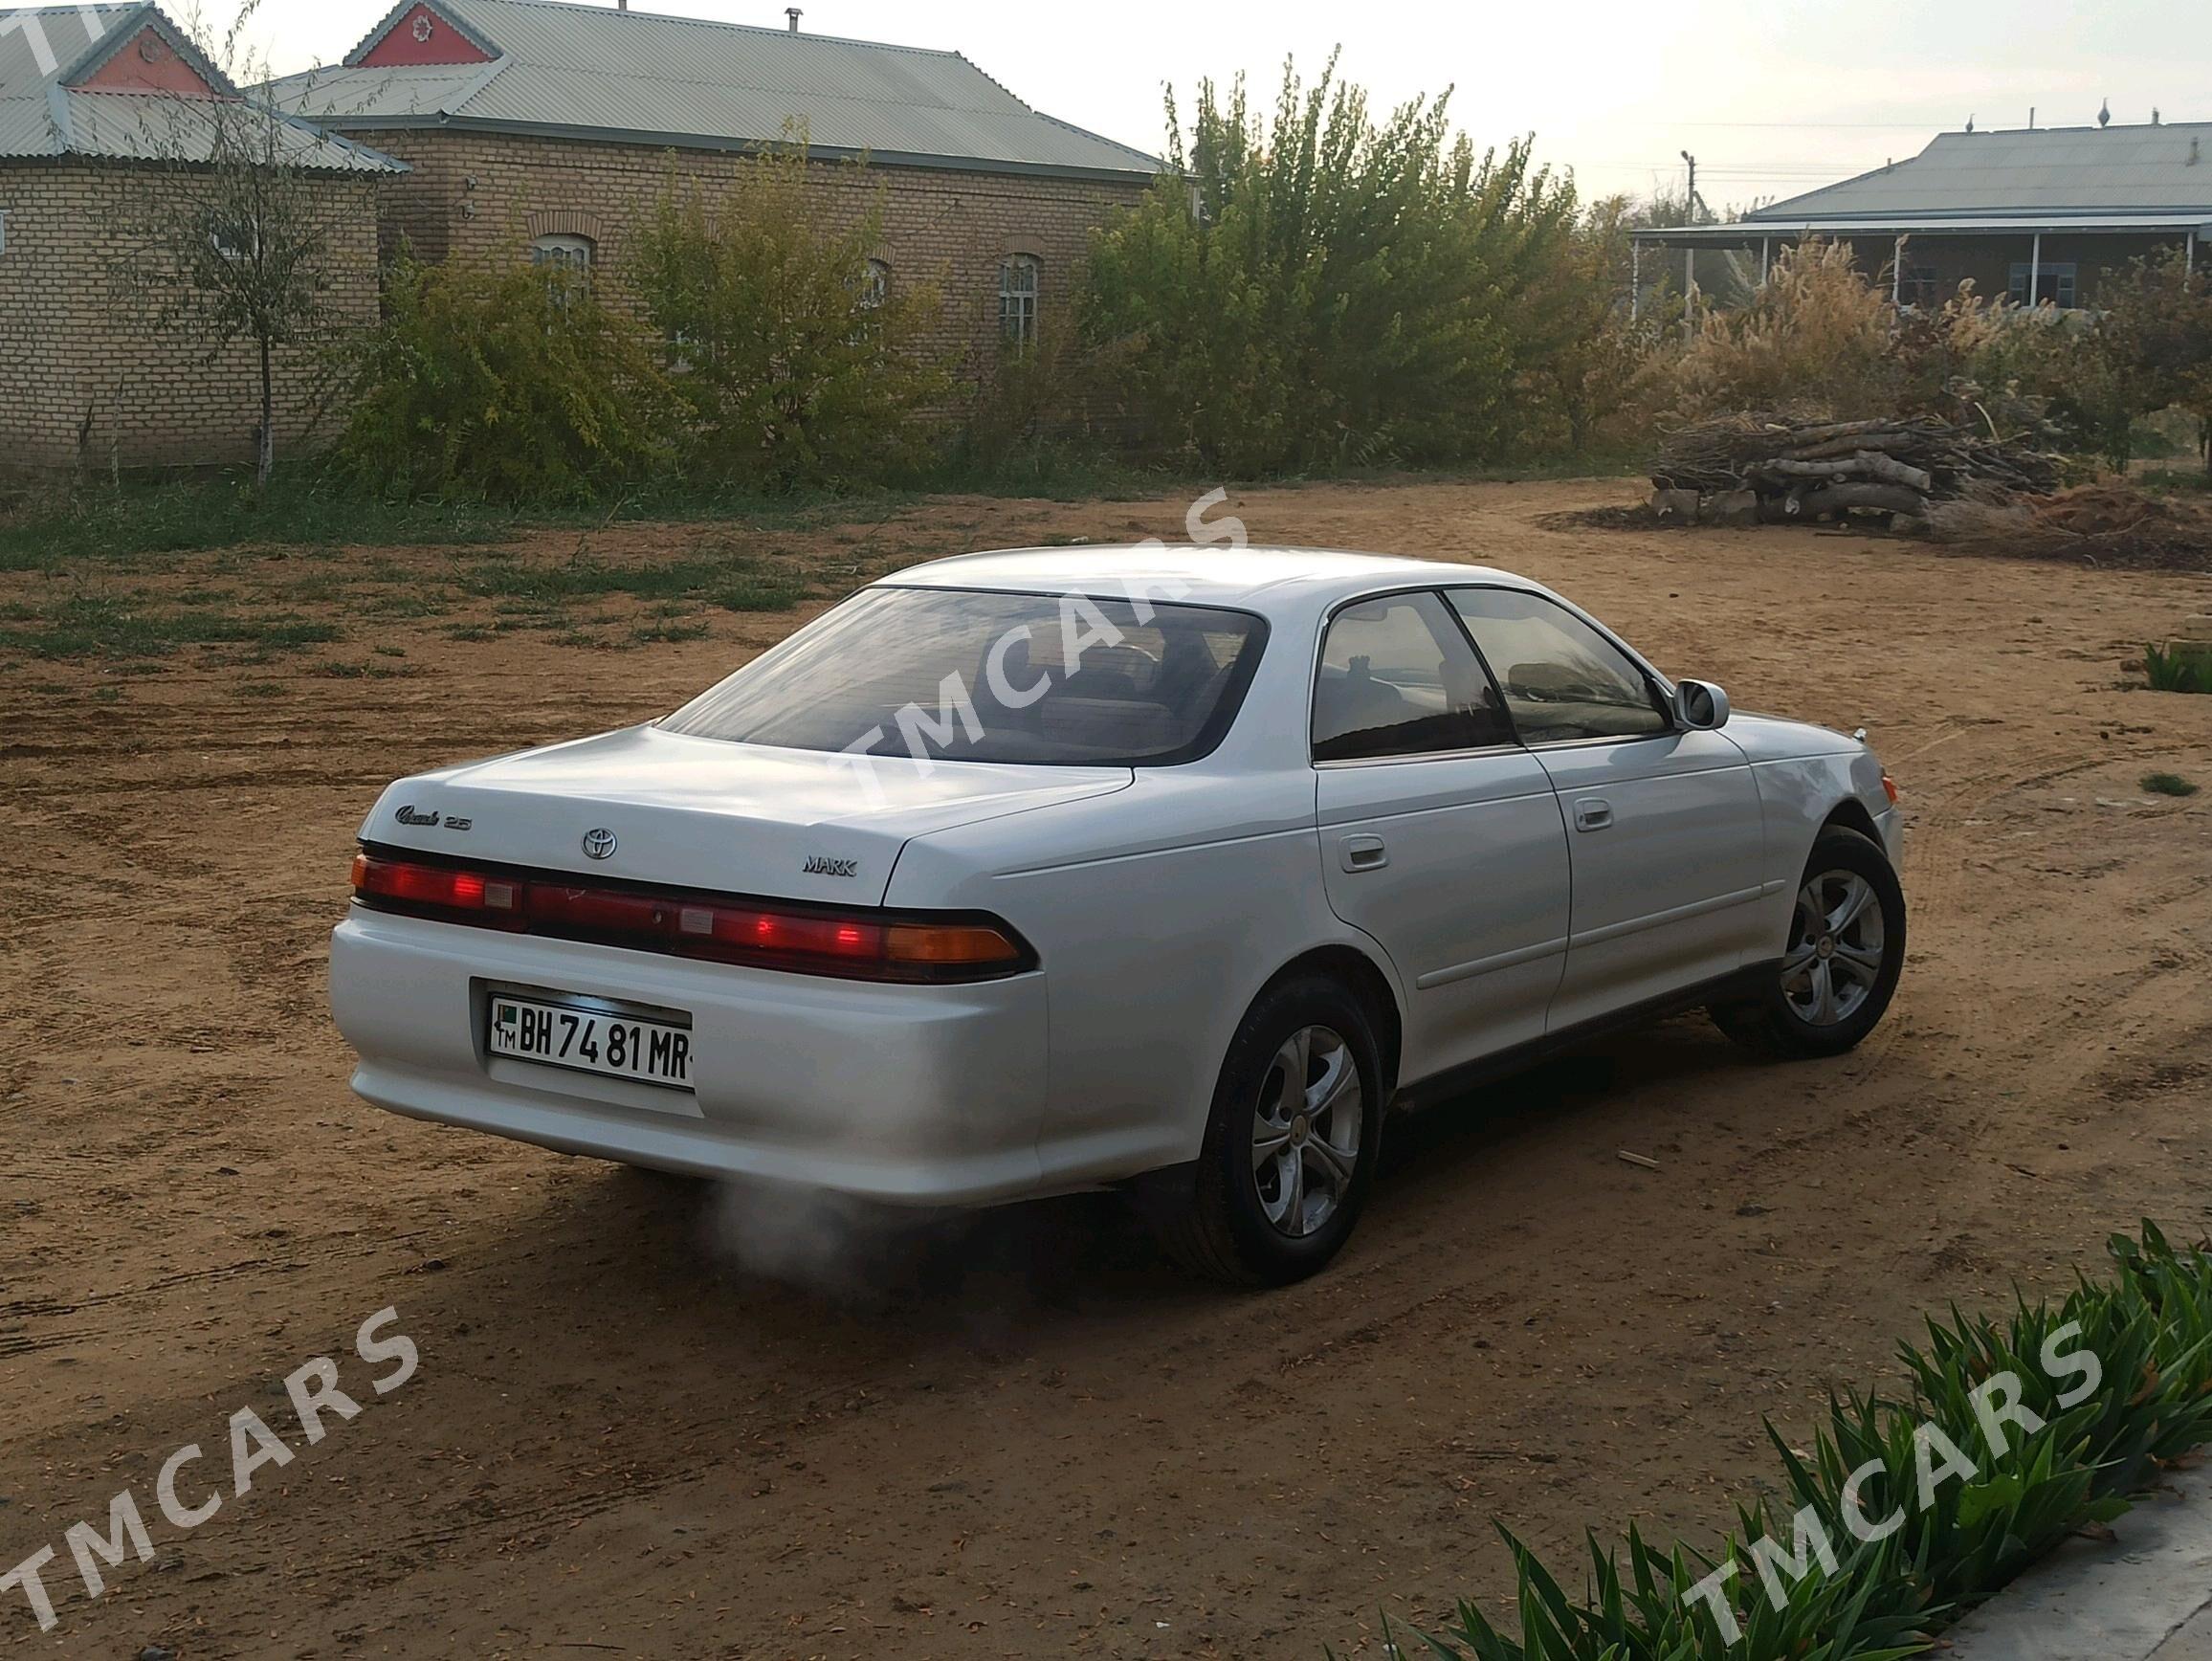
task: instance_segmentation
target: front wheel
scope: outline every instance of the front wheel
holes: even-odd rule
[[[1861,833],[1831,826],[1818,839],[1802,878],[1784,951],[1772,983],[1755,999],[1713,1007],[1712,1015],[1726,1035],[1758,1052],[1787,1057],[1817,1057],[1840,1054],[1860,1043],[1878,1023],[1891,999],[1901,969],[1906,939],[1906,911],[1901,885],[1882,848]]]
[[[1383,1110],[1382,1078],[1372,1024],[1360,1001],[1340,985],[1319,977],[1284,982],[1262,994],[1238,1030],[1224,1062],[1200,1160],[1150,1193],[1151,1208],[1163,1247],[1186,1268],[1211,1278],[1243,1285],[1283,1285],[1314,1273],[1336,1254],[1351,1232],[1373,1177]]]

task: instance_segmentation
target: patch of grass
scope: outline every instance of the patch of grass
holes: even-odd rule
[[[2157,645],[2145,645],[2144,659],[2150,689],[2157,691],[2212,695],[2212,647],[2178,645],[2170,650]]]
[[[580,600],[625,594],[642,600],[678,600],[734,610],[785,609],[807,594],[804,585],[739,560],[691,557],[649,565],[617,564],[587,556],[554,565],[535,565],[502,557],[475,561],[461,576],[461,586],[470,595],[497,600],[495,610],[502,615],[550,611]]]
[[[304,471],[279,475],[265,492],[256,492],[248,479],[232,476],[78,485],[38,496],[0,519],[0,570],[56,570],[93,561],[127,561],[143,565],[160,565],[162,556],[237,546],[379,544],[449,545],[491,542],[514,534],[515,516],[469,503],[386,503],[331,489]]]
[[[2199,793],[2199,786],[2170,771],[2154,771],[2144,775],[2139,781],[2140,786],[2147,793],[2178,798],[2185,798]]]
[[[12,648],[41,658],[108,657],[140,658],[165,656],[187,645],[243,645],[268,654],[342,639],[343,631],[336,624],[303,619],[289,614],[260,615],[202,608],[153,605],[138,597],[77,594],[64,600],[18,627],[0,629],[0,649]]]
[[[241,683],[234,689],[236,696],[245,698],[258,699],[276,698],[283,695],[284,689],[279,683],[268,681],[253,681]]]
[[[404,648],[388,644],[377,644],[370,650],[378,655],[403,659],[407,654]]]
[[[809,530],[850,517],[885,518],[927,489],[979,489],[966,481],[916,480],[910,488],[767,497],[674,482],[636,490],[597,505],[508,509],[473,499],[385,500],[326,477],[312,462],[281,469],[266,490],[256,490],[243,473],[77,484],[35,493],[0,515],[0,570],[57,570],[94,561],[127,561],[150,569],[166,564],[164,556],[236,547],[461,546],[501,542],[528,528],[598,526],[637,521],[732,521],[755,530]]]
[[[400,666],[332,659],[312,666],[308,673],[320,677],[338,679],[385,679],[406,677],[421,673],[412,666]]]
[[[663,620],[636,626],[630,631],[630,641],[639,644],[682,642],[706,637],[712,631],[704,621],[689,622]]]
[[[1625,1555],[1590,1539],[1588,1594],[1576,1599],[1532,1552],[1507,1533],[1519,1582],[1520,1638],[1507,1639],[1469,1602],[1424,1652],[1463,1661],[1719,1661],[1724,1657],[1824,1656],[1829,1661],[1891,1661],[1930,1650],[1934,1635],[2078,1530],[2113,1520],[2212,1436],[2212,1246],[2176,1249],[2146,1220],[2138,1238],[2112,1237],[2112,1271],[2055,1302],[2020,1300],[2005,1317],[1929,1318],[1924,1342],[1900,1347],[1913,1384],[1909,1396],[1834,1395],[1815,1433],[1795,1441],[1766,1427],[1784,1468],[1777,1496],[1737,1508],[1737,1524],[1713,1553],[1659,1550],[1631,1526]],[[1801,1550],[1813,1537],[1827,1541],[1832,1557]],[[1786,1539],[1797,1563],[1778,1558]]]

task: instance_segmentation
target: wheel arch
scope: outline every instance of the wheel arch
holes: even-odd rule
[[[1280,967],[1255,994],[1252,1003],[1282,983],[1303,975],[1316,974],[1347,986],[1367,1008],[1375,1024],[1375,1039],[1384,1074],[1384,1099],[1394,1095],[1401,1069],[1405,1026],[1404,1013],[1389,976],[1374,959],[1354,944],[1339,942],[1309,948]]]
[[[1830,809],[1821,826],[1822,830],[1840,826],[1863,835],[1879,847],[1884,845],[1880,830],[1870,810],[1854,795],[1846,797]]]

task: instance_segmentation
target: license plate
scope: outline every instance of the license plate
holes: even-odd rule
[[[519,1059],[602,1075],[687,1090],[691,1088],[692,1032],[688,1027],[582,1000],[559,1003],[495,992],[489,998],[487,1048],[492,1056]]]

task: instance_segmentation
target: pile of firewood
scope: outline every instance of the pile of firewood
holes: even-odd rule
[[[1923,521],[1933,501],[2050,493],[2060,482],[2057,458],[2020,442],[2002,440],[1932,417],[1842,422],[1813,422],[1752,413],[1693,423],[1667,434],[1652,469],[1653,511],[1663,519],[1741,523],[1838,518],[1861,511]]]

